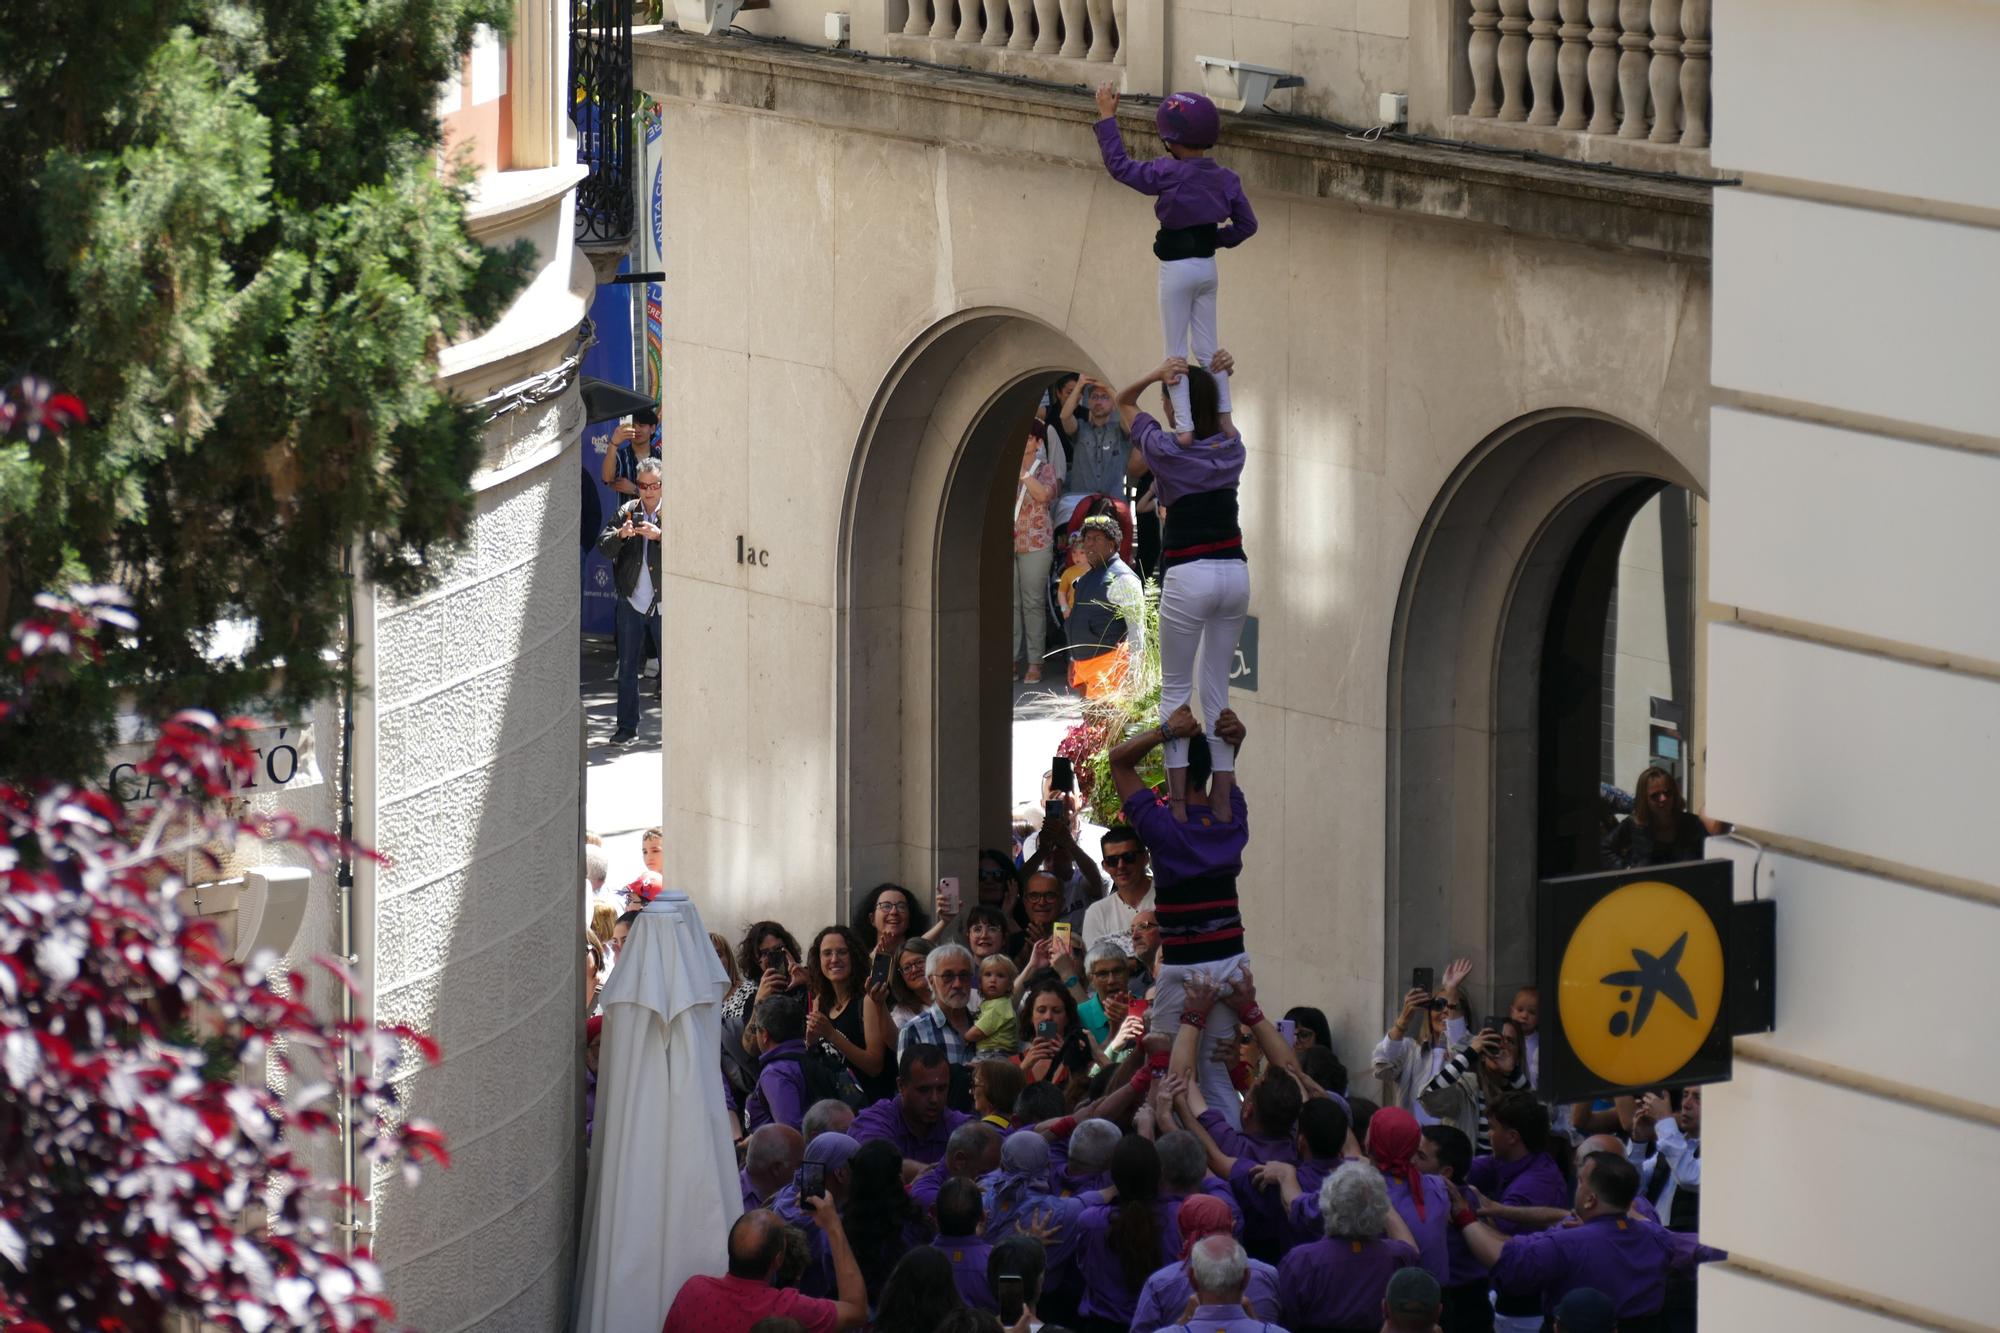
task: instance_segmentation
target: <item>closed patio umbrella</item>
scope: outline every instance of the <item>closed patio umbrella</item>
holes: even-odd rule
[[[725,1117],[720,1055],[721,1007],[728,983],[694,905],[682,892],[669,890],[655,898],[639,913],[600,1000],[604,1010],[594,1131],[577,1276],[575,1328],[581,1333],[627,1333],[658,1330],[683,1281],[697,1273],[720,1275],[726,1268],[726,1234],[741,1210],[740,1185]]]

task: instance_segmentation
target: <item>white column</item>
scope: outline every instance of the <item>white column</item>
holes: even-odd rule
[[[1639,139],[1647,137],[1648,66],[1650,62],[1650,35],[1648,27],[1649,0],[1620,0],[1619,9],[1621,55],[1618,70],[1618,82],[1623,114],[1618,133],[1620,138]]]
[[[1561,26],[1559,30],[1561,46],[1556,59],[1563,107],[1557,128],[1570,131],[1583,131],[1586,127],[1586,78],[1589,26],[1586,20],[1586,0],[1560,0]]]
[[[1589,36],[1590,49],[1587,70],[1592,112],[1587,132],[1594,134],[1613,134],[1617,129],[1616,113],[1619,33],[1616,24],[1619,0],[1588,0]]]
[[[1708,107],[1710,87],[1710,49],[1709,30],[1710,0],[1685,0],[1681,15],[1683,60],[1680,77],[1680,86],[1683,127],[1680,141],[1683,147],[1704,148],[1709,144]]]
[[[1088,0],[1087,6],[1091,39],[1086,59],[1095,62],[1110,63],[1114,50],[1111,21],[1111,0]]]
[[[1528,77],[1532,93],[1532,107],[1528,117],[1529,125],[1552,126],[1557,122],[1556,68],[1558,40],[1557,0],[1530,0],[1529,46],[1527,56]]]
[[[1679,116],[1681,56],[1680,22],[1681,0],[1652,0],[1652,59],[1649,76],[1654,113],[1650,141],[1658,143],[1677,143],[1680,137]]]
[[[1496,95],[1498,79],[1497,55],[1498,37],[1497,33],[1499,0],[1471,0],[1470,33],[1467,47],[1473,85],[1473,95],[1468,114],[1476,118],[1490,118],[1498,114],[1499,104]]]
[[[1526,34],[1528,27],[1528,0],[1500,0],[1499,37],[1497,59],[1502,96],[1498,117],[1502,122],[1521,122],[1527,119]]]

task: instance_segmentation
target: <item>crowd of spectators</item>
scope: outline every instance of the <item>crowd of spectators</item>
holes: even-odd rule
[[[1361,1076],[1351,1079],[1336,1050],[1336,1032],[1358,1040],[1368,1019],[1300,1005],[1269,1018],[1250,968],[1181,976],[1177,1029],[1156,1027],[1163,958],[1159,910],[1187,910],[1160,893],[1142,818],[1101,831],[1086,854],[1073,809],[1056,799],[1016,853],[983,851],[973,895],[881,884],[860,895],[851,918],[802,937],[779,920],[756,920],[733,942],[711,937],[732,985],[723,1007],[724,1107],[738,1139],[743,1213],[727,1237],[727,1273],[689,1280],[674,1302],[663,1333],[773,1333],[777,1330],[1227,1330],[1692,1331],[1696,1264],[1717,1255],[1699,1244],[1700,1090],[1555,1106],[1539,1094],[1539,999],[1533,987],[1481,990],[1500,1006],[1483,1020],[1474,1010],[1471,960],[1448,960],[1435,987],[1411,988]],[[615,966],[616,937],[655,880],[639,877],[609,939],[589,935],[591,956]]]

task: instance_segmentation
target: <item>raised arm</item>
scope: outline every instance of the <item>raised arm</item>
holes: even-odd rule
[[[843,1228],[839,1214],[828,1195],[823,1193],[803,1202],[810,1211],[814,1221],[826,1237],[835,1280],[838,1329],[845,1330],[860,1328],[869,1321],[869,1311],[865,1282]]]
[[[1139,775],[1137,766],[1168,734],[1190,738],[1198,728],[1189,706],[1183,704],[1160,727],[1146,727],[1123,741],[1110,752],[1108,761],[1115,788],[1121,803],[1140,791],[1147,790],[1147,785]]]
[[[1162,365],[1119,392],[1116,398],[1122,428],[1130,435],[1139,410],[1139,398],[1147,388],[1156,383],[1171,384],[1179,382],[1186,372],[1187,364],[1184,358],[1175,357],[1167,360]]]
[[[1063,432],[1073,435],[1077,429],[1076,410],[1082,396],[1092,382],[1088,377],[1079,374],[1070,384],[1064,395],[1062,402],[1058,406],[1058,422]]]
[[[1095,97],[1100,117],[1094,127],[1104,165],[1111,176],[1122,184],[1148,195],[1159,195],[1173,178],[1173,159],[1168,158],[1147,162],[1135,162],[1127,156],[1116,119],[1119,93],[1114,84],[1108,82],[1099,84]]]

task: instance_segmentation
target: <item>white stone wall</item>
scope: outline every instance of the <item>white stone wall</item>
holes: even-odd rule
[[[1718,14],[1731,54],[1716,65],[1716,163],[1744,174],[1744,189],[1718,195],[1708,684],[1710,804],[1767,846],[1765,888],[1779,901],[1778,1030],[1737,1042],[1737,1079],[1706,1099],[1704,1239],[1732,1251],[1731,1266],[1704,1276],[1703,1326],[1874,1330],[1992,1327],[1994,1282],[1984,1219],[1965,1183],[2000,1171],[2000,1084],[1982,1022],[1955,1017],[1950,993],[1984,978],[2000,938],[2000,868],[1990,833],[1992,755],[2000,741],[2000,609],[1990,576],[2000,558],[2000,391],[1990,313],[2000,301],[2000,169],[1982,112],[1985,64],[2000,45],[2000,8],[1942,0],[1768,0]],[[1922,104],[1925,132],[1890,140],[1881,107]],[[1860,78],[1867,97],[1824,97]]]

